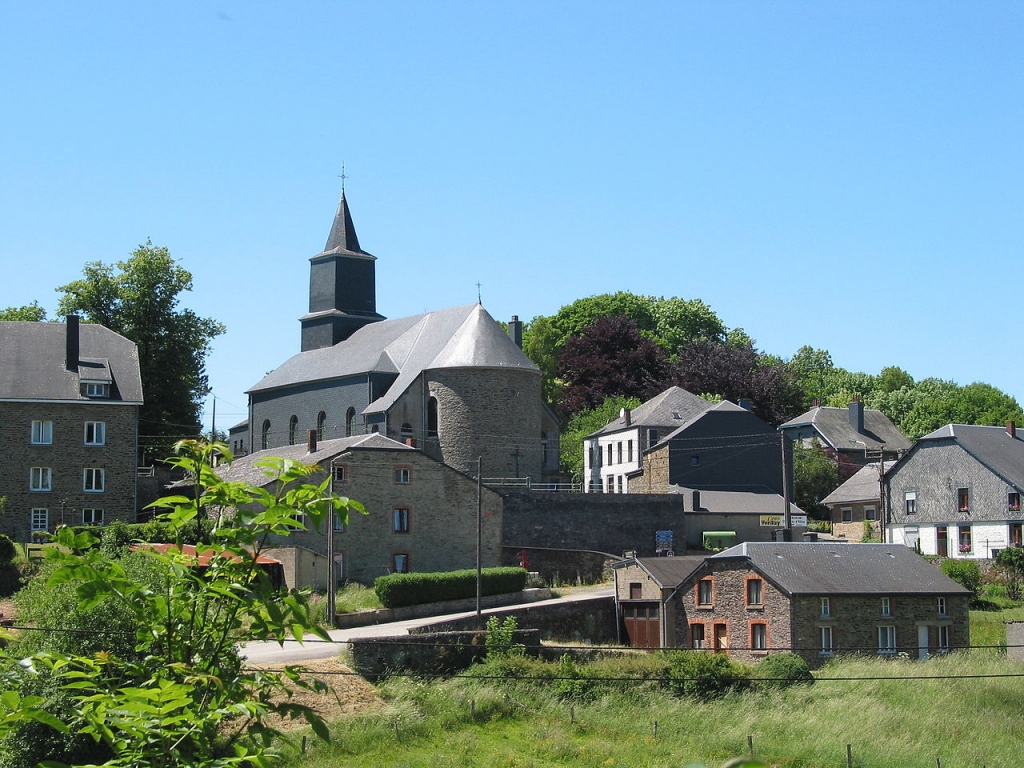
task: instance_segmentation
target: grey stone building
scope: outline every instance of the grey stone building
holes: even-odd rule
[[[923,437],[886,473],[884,491],[888,516],[887,535],[891,541],[919,548],[923,553],[955,558],[994,558],[1002,548],[1022,545],[1024,518],[1021,508],[1021,496],[1024,491],[1024,443],[1013,421],[1004,427],[950,424]]]
[[[860,542],[868,535],[874,540],[881,540],[881,508],[882,480],[885,474],[896,462],[888,461],[881,463],[876,462],[864,466],[820,502],[829,508],[833,534],[839,538]]]
[[[334,492],[361,502],[367,514],[351,513],[347,525],[335,520],[330,555],[326,528],[315,529],[312,523],[275,542],[265,553],[283,563],[287,586],[325,588],[331,572],[338,582],[350,580],[370,584],[376,577],[395,572],[431,572],[475,568],[478,512],[481,526],[481,564],[486,567],[501,565],[502,497],[483,486],[479,494],[476,480],[410,446],[373,433],[320,441],[313,441],[247,454],[216,470],[223,479],[264,487],[272,483],[257,462],[275,456],[318,466],[310,481],[320,482],[330,474]]]
[[[830,542],[744,543],[697,562],[694,558],[628,559],[614,564],[616,599],[626,631],[641,642],[660,637],[660,644],[726,653],[744,662],[756,662],[773,652],[793,651],[814,667],[839,653],[890,655],[905,654],[917,658],[969,646],[969,592],[914,552],[900,545],[873,544],[853,545]]]
[[[840,464],[864,465],[870,462],[872,456],[884,459],[895,459],[911,448],[911,443],[884,413],[876,409],[866,409],[857,398],[846,408],[816,406],[779,426],[779,430],[793,441],[800,441],[806,445],[820,445],[833,452]]]
[[[136,480],[138,461],[138,416],[143,396],[136,344],[100,325],[82,324],[72,315],[66,323],[0,322],[0,495],[7,498],[5,514],[0,517],[0,531],[19,541],[28,541],[34,532],[51,531],[58,525],[104,524],[115,520],[136,521]]]
[[[404,443],[411,439],[425,454],[462,472],[476,473],[479,460],[486,478],[523,478],[535,483],[558,473],[558,422],[542,401],[540,371],[479,303],[385,321],[375,310],[375,258],[360,248],[346,198],[343,194],[325,249],[311,259],[309,311],[301,320],[301,350],[249,389],[248,431],[241,424],[232,429],[232,444],[244,444],[243,453],[302,443],[307,430],[314,429],[321,441],[376,432]]]

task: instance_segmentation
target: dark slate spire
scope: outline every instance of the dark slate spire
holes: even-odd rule
[[[324,251],[311,258],[310,275],[309,312],[300,319],[302,330],[302,351],[332,346],[346,339],[364,325],[384,319],[375,309],[375,257],[360,248],[345,194],[344,189]]]
[[[347,251],[353,253],[363,253],[359,245],[358,239],[351,216],[344,190],[343,190],[338,207],[328,239],[323,252],[328,253],[340,251]]]

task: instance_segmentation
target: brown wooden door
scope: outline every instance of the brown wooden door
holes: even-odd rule
[[[943,557],[948,556],[948,530],[946,526],[939,526],[937,529],[937,555]]]
[[[641,648],[655,648],[660,647],[660,634],[659,605],[655,603],[622,603],[623,618],[630,646]]]
[[[716,623],[713,628],[714,634],[714,648],[715,652],[727,652],[729,648],[728,633],[728,628],[726,624],[722,623]]]

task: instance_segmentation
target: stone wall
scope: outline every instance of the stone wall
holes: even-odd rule
[[[529,572],[536,573],[544,582],[556,585],[563,584],[583,584],[600,583],[610,578],[610,564],[621,557],[609,553],[581,550],[542,548],[525,548],[503,547],[502,556],[502,566],[524,566]]]

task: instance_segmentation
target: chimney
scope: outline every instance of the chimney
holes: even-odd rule
[[[408,436],[405,440],[405,444],[409,447],[414,448],[416,447],[416,442],[415,438],[409,437]]]
[[[812,402],[812,408],[819,408],[821,407],[821,403],[820,399],[814,399]]]
[[[743,408],[744,410],[751,411],[753,410],[753,405],[752,401],[748,398],[741,398],[738,402],[739,407]]]
[[[620,411],[620,417],[626,427],[631,426],[631,410],[628,408],[622,408]]]
[[[849,417],[850,425],[856,433],[863,434],[864,430],[864,408],[859,396],[855,396],[853,401],[849,404]]]
[[[518,315],[513,315],[509,323],[508,332],[516,346],[522,349],[522,332],[523,324],[519,319]]]
[[[80,356],[80,334],[79,317],[76,315],[68,315],[66,319],[66,370],[74,372],[78,371]]]
[[[1006,431],[1008,435],[1012,438],[1016,438],[1016,431],[1015,422],[1012,420],[1006,422]]]
[[[317,430],[312,429],[308,430],[307,451],[309,455],[317,451]]]
[[[693,511],[696,512],[701,509],[701,505],[700,490],[693,490],[692,495]]]

